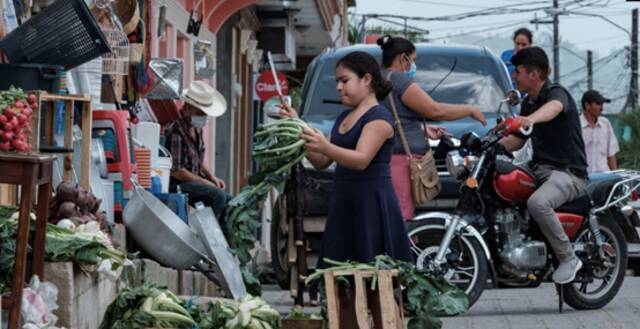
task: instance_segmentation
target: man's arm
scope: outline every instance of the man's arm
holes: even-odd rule
[[[184,182],[194,182],[212,184],[212,182],[210,182],[206,179],[197,175],[194,174],[187,170],[183,168],[175,170],[171,174],[171,176],[177,180]]]
[[[615,155],[613,156],[611,156],[607,157],[607,161],[609,169],[612,170],[616,170],[617,168],[617,160]]]
[[[201,169],[206,179],[208,180],[217,186],[223,190],[226,186],[225,182],[221,179],[211,174],[209,170],[203,165]]]
[[[548,122],[552,120],[558,116],[562,112],[564,107],[561,101],[555,100],[551,100],[545,104],[536,111],[529,115],[525,117],[525,124],[530,126],[539,123]]]

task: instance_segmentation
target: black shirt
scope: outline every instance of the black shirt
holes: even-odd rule
[[[551,165],[562,170],[568,170],[578,177],[587,178],[587,165],[585,148],[582,134],[579,116],[575,102],[567,90],[558,84],[553,84],[547,80],[541,90],[538,97],[535,101],[528,96],[523,101],[520,115],[527,116],[536,111],[545,104],[554,100],[561,102],[563,106],[563,111],[551,121],[535,124],[532,135],[533,157],[533,163]]]

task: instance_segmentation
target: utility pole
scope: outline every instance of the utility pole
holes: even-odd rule
[[[588,90],[592,90],[593,88],[593,68],[592,55],[592,51],[588,49],[587,54],[587,71],[588,77],[587,75],[588,86]]]
[[[553,0],[553,5],[555,11],[553,15],[553,55],[554,59],[553,80],[556,83],[560,83],[559,54],[559,21],[558,2],[557,0]]]
[[[357,38],[360,43],[364,43],[366,35],[366,28],[365,26],[367,18],[367,15],[362,15],[362,18],[360,23],[360,27],[358,33],[358,38]]]
[[[629,103],[631,107],[631,111],[635,111],[637,107],[638,103],[638,8],[632,10],[632,22],[631,45],[631,77],[630,86]]]
[[[559,16],[561,13],[558,7],[558,0],[553,0],[553,12],[547,10],[547,14],[551,15],[553,19],[549,21],[540,20],[536,17],[530,21],[531,24],[535,24],[537,30],[539,24],[553,24],[553,59],[554,63],[553,70],[553,81],[558,84],[560,79],[560,75],[559,62],[560,64],[559,52],[560,48],[559,43]]]
[[[404,37],[405,39],[409,39],[408,36],[408,30],[407,21],[407,17],[405,17],[404,20]]]

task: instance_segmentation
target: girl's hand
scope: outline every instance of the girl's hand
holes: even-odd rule
[[[330,144],[330,143],[320,130],[316,128],[305,128],[301,134],[301,138],[302,138],[308,142],[304,145],[305,149],[309,151],[314,152],[325,154]]]
[[[427,126],[427,134],[428,138],[435,140],[440,140],[446,130],[444,127],[436,126]]]
[[[484,126],[486,126],[487,122],[483,114],[478,107],[474,106],[471,107],[471,112],[470,116],[474,119],[480,122]]]
[[[280,109],[279,113],[282,118],[299,118],[297,111],[292,107],[286,103],[282,97],[281,98],[280,105]]]

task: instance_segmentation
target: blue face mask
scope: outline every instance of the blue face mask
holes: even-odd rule
[[[206,116],[192,116],[191,119],[191,125],[197,128],[201,128],[205,126],[207,122],[208,117]]]
[[[414,61],[411,61],[409,57],[405,55],[405,58],[411,63],[410,66],[409,70],[406,73],[409,79],[414,79],[416,75],[417,71],[417,67]]]

